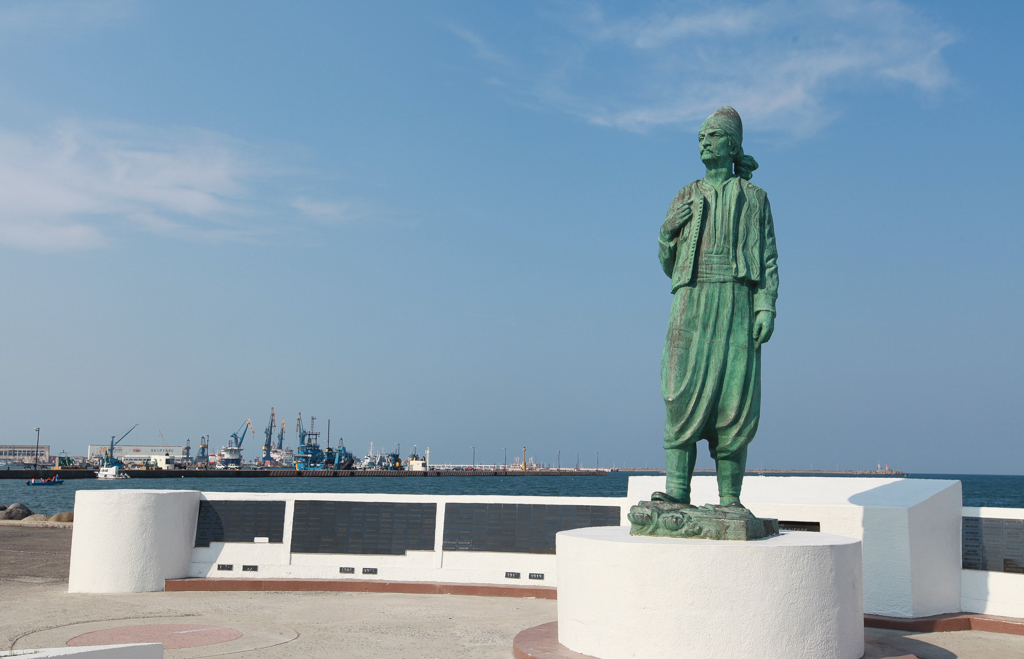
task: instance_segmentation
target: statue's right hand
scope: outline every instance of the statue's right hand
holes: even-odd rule
[[[676,212],[670,214],[661,227],[661,235],[663,239],[667,241],[675,239],[680,230],[690,218],[692,214],[689,205],[685,205]]]

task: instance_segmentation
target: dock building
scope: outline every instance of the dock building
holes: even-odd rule
[[[113,457],[118,459],[127,464],[134,463],[142,463],[148,460],[152,461],[167,456],[177,459],[188,457],[188,448],[184,446],[177,446],[127,445],[118,445],[114,447]],[[109,450],[109,443],[99,445],[89,445],[87,459],[92,463],[100,461]]]
[[[34,443],[29,445],[0,445],[0,462],[13,463],[36,464],[37,447]],[[51,461],[50,450],[50,445],[38,445],[38,464],[48,465]]]

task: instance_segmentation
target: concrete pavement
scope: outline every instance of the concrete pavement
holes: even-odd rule
[[[167,659],[220,656],[282,658],[437,658],[509,659],[514,637],[520,630],[557,619],[555,600],[380,593],[180,592],[103,595],[67,594],[66,587],[71,531],[64,529],[1,526],[0,530],[0,650],[62,646],[74,638],[112,628],[152,625],[187,631],[183,626],[230,628],[242,633],[228,642],[166,650]],[[926,659],[1005,659],[1024,656],[1024,637],[981,632],[913,633],[868,628],[866,635]]]

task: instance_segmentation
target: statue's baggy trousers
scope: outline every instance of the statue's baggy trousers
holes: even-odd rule
[[[745,282],[698,282],[675,291],[662,362],[662,392],[667,407],[664,440],[669,478],[679,482],[668,482],[668,492],[689,494],[689,485],[696,457],[696,443],[701,439],[708,440],[712,458],[716,460],[721,496],[738,498],[746,461],[747,447],[756,433],[760,412],[760,348],[755,350],[753,337],[753,289]]]

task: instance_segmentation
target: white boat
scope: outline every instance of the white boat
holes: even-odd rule
[[[242,465],[242,454],[241,449],[229,440],[229,445],[222,447],[219,460],[216,468],[221,469],[240,469]]]
[[[119,467],[115,465],[116,466],[102,467],[100,468],[97,474],[97,478],[102,479],[126,479],[131,478],[126,474],[119,473]]]
[[[272,448],[270,452],[271,458],[276,466],[294,466],[294,456],[293,452],[290,448],[282,449]]]

